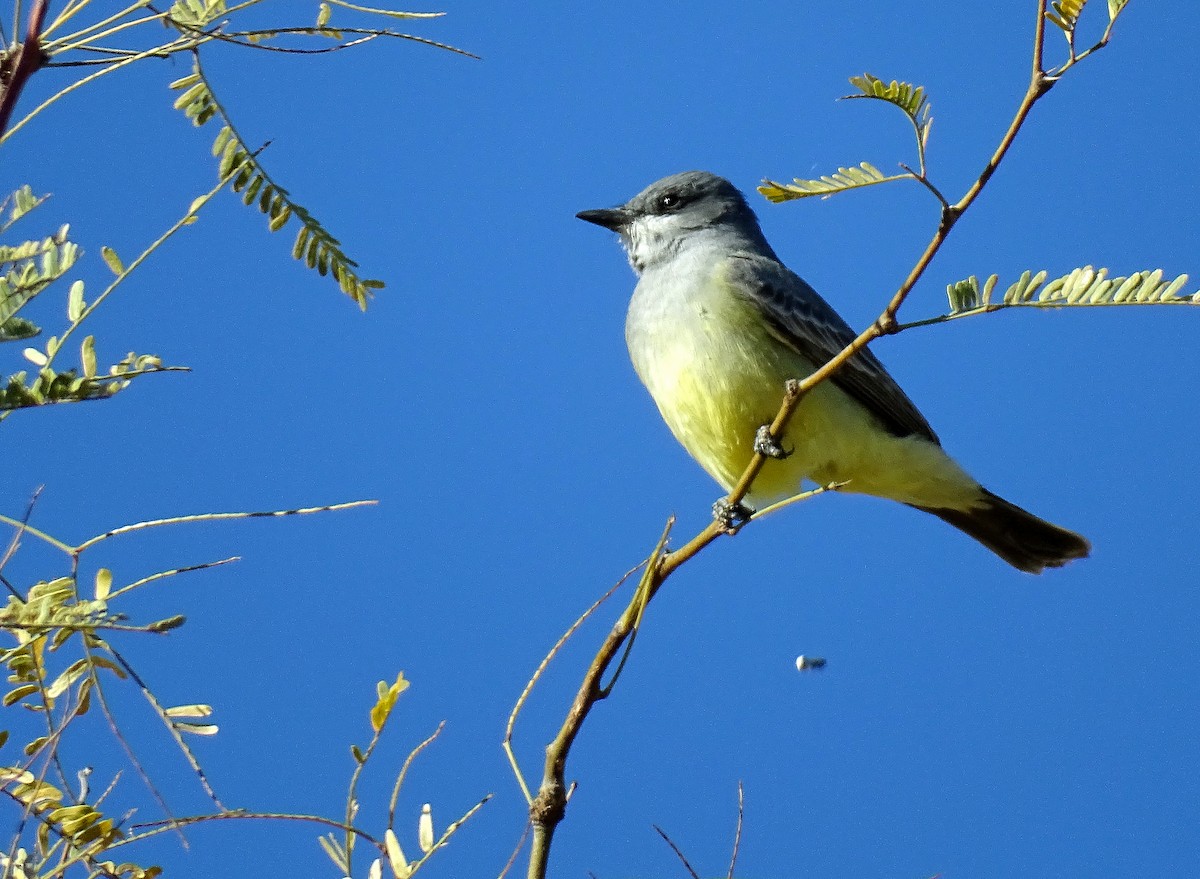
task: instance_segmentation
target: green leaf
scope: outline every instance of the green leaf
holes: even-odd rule
[[[927,141],[930,127],[932,123],[931,109],[926,96],[924,87],[896,80],[887,83],[869,73],[865,73],[861,76],[851,76],[849,81],[860,90],[860,94],[844,96],[844,100],[865,99],[882,100],[897,107],[908,116],[923,144]]]
[[[37,336],[41,331],[39,327],[26,319],[14,316],[0,323],[0,342],[24,340]]]
[[[1128,1],[1129,0],[1108,0],[1108,10],[1110,18],[1110,22],[1115,21],[1116,19],[1124,9]]]
[[[228,125],[222,127],[214,141],[212,148],[212,155],[216,157],[221,155],[230,139],[234,136],[232,130]]]
[[[81,678],[90,673],[89,659],[83,658],[73,663],[64,670],[48,688],[47,693],[50,699],[56,699],[64,693],[76,682]]]
[[[324,29],[331,19],[332,10],[328,2],[321,2],[318,7],[318,13],[316,21],[317,28]]]
[[[198,81],[179,96],[173,104],[173,108],[184,110],[202,100],[207,98],[208,94],[208,87],[204,82]]]
[[[200,718],[211,716],[213,712],[213,708],[210,705],[200,704],[185,705],[177,706],[165,709],[164,713],[169,717],[175,718],[179,717]]]
[[[90,379],[95,378],[96,374],[97,363],[94,340],[94,336],[88,335],[81,344],[81,366],[83,371],[84,377]]]
[[[350,748],[352,756],[356,763],[361,765],[366,762],[366,757],[360,748],[356,745],[352,744]]]
[[[94,653],[91,658],[92,664],[98,668],[102,668],[111,672],[118,678],[123,680],[128,677],[127,672],[120,666],[99,653]]]
[[[170,83],[167,87],[173,90],[178,90],[187,89],[196,83],[200,82],[201,78],[198,73],[194,72]]]
[[[403,853],[393,828],[388,827],[385,832],[385,850],[387,854],[390,868],[397,879],[404,879],[412,873],[409,864]]]
[[[110,594],[113,577],[111,570],[105,568],[101,568],[96,571],[95,581],[94,596],[97,601],[105,601]]]
[[[842,192],[897,180],[912,179],[910,174],[885,175],[871,164],[864,162],[857,167],[839,168],[836,173],[816,179],[807,179],[795,178],[791,185],[765,179],[757,190],[770,201],[776,203],[803,198],[817,196],[824,198]]]
[[[364,310],[374,290],[383,289],[383,281],[361,278],[356,271],[357,263],[343,252],[338,241],[306,210],[292,199],[288,191],[274,181],[258,161],[256,150],[249,149],[239,137],[234,126],[217,100],[198,60],[194,59],[193,73],[170,84],[179,93],[174,104],[199,126],[215,116],[220,118],[222,126],[213,142],[212,151],[218,158],[218,172],[221,179],[233,175],[232,188],[241,194],[245,205],[255,205],[267,216],[270,231],[278,231],[285,227],[293,216],[300,220],[302,239],[298,238],[292,254],[323,276],[332,274],[340,289],[349,296]],[[177,0],[169,15],[177,23],[206,20],[217,5],[224,9],[224,0]],[[410,13],[361,7],[331,0],[336,5],[362,12],[400,18],[433,18],[443,13]]]
[[[26,184],[11,193],[4,201],[4,205],[12,204],[7,219],[0,227],[0,231],[5,231],[27,214],[43,203],[48,196],[35,196],[30,186]]]
[[[84,291],[84,281],[78,280],[71,284],[68,296],[68,317],[71,322],[77,321],[87,307],[83,297]]]
[[[38,362],[39,358],[48,360],[45,353],[28,348],[25,356],[41,368],[31,380],[24,371],[0,379],[0,411],[31,407],[49,404],[108,398],[124,389],[133,379],[142,375],[180,368],[163,366],[160,358],[149,355],[130,354],[119,363],[111,366],[105,376],[81,377],[73,370],[58,372]]]
[[[205,736],[211,736],[216,735],[219,731],[219,726],[212,724],[195,724],[183,722],[173,722],[172,726],[180,732],[194,735]]]
[[[325,836],[318,837],[318,841],[322,848],[338,870],[344,874],[348,874],[350,869],[345,851],[341,844],[333,834],[330,833]]]
[[[292,215],[292,211],[290,207],[284,204],[281,210],[269,220],[269,229],[273,232],[277,232],[285,226]]]
[[[186,623],[186,617],[182,615],[177,615],[154,622],[148,625],[147,629],[152,632],[159,633],[169,632],[182,626]]]
[[[1188,280],[1186,273],[1165,281],[1163,270],[1143,271],[1127,276],[1108,277],[1108,269],[1085,266],[1047,282],[1047,272],[1024,272],[1019,279],[1008,287],[998,301],[992,297],[999,279],[997,275],[988,276],[981,290],[977,277],[973,276],[947,286],[950,309],[949,317],[1010,307],[1033,307],[1096,306],[1161,304],[1200,305],[1200,292],[1179,295]]]
[[[9,707],[18,702],[26,696],[39,691],[39,687],[35,684],[26,684],[17,687],[5,694],[2,701],[3,707]]]
[[[102,257],[109,268],[115,275],[119,276],[125,273],[124,265],[115,251],[110,246],[102,246],[101,251]]]

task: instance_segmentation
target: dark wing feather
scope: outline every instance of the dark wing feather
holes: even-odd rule
[[[818,366],[825,364],[858,335],[804,280],[774,259],[756,254],[739,253],[730,258],[729,279],[736,293],[746,297],[761,310],[774,335]],[[865,407],[895,436],[920,435],[938,444],[938,437],[916,407],[869,349],[864,349],[844,365],[830,380]]]

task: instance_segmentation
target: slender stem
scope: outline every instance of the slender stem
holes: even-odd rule
[[[75,548],[26,523],[4,515],[0,513],[0,522],[17,528],[20,532],[29,534],[60,550],[69,556],[76,552]]]
[[[68,94],[106,75],[144,58],[183,50],[191,47],[194,42],[181,39],[125,57],[94,73],[74,82],[48,98],[31,111],[10,129],[0,128],[0,145],[4,144],[13,135],[20,130],[44,110]]]
[[[82,42],[90,34],[97,32],[141,8],[149,5],[149,0],[136,0],[138,1],[100,21],[86,27],[61,39],[47,42],[45,48],[47,52],[61,51],[60,47],[71,47],[67,44]],[[83,0],[83,2],[68,5],[49,27],[45,31],[46,37],[63,25],[89,4],[92,0]],[[144,18],[139,21],[151,20],[161,17],[161,14],[149,19]]]
[[[282,813],[263,813],[240,811],[227,811],[214,814],[175,818],[161,821],[147,822],[133,825],[132,830],[138,831],[123,839],[115,841],[109,848],[115,848],[133,843],[161,833],[204,822],[223,820],[286,820],[312,823],[345,831],[363,839],[372,845],[382,849],[382,844],[369,834],[352,825],[315,815]]]
[[[646,565],[649,559],[631,568],[607,591],[574,621],[557,641],[540,663],[523,690],[513,708],[508,719],[502,744],[515,776],[528,804],[532,805],[533,797],[521,771],[512,744],[516,721],[534,687],[556,655],[584,622],[635,572]]]
[[[58,347],[50,353],[46,367],[50,366],[68,338],[72,335],[120,284],[161,246],[183,227],[190,224],[198,211],[221,191],[234,176],[242,170],[240,162],[237,167],[233,168],[209,192],[192,202],[185,214],[139,255],[134,261],[124,268],[101,294],[83,310],[77,318],[67,327],[58,341]]]
[[[344,510],[378,503],[372,500],[364,500],[324,506],[277,511],[211,513],[182,516],[153,520],[122,526],[91,538],[70,550],[77,556],[87,549],[103,541],[115,536],[159,526],[207,521],[310,514],[318,512]]]
[[[1038,0],[1037,4],[1032,64],[1031,79],[1037,79],[1044,75],[1044,45],[1046,0]]]
[[[395,828],[395,816],[399,795],[410,767],[417,756],[427,747],[434,742],[444,729],[445,721],[443,720],[438,725],[434,732],[414,748],[405,760],[394,784],[389,804],[387,828]]]
[[[241,560],[239,555],[218,560],[159,572],[142,578],[116,590],[110,592],[106,600],[109,602],[123,594],[156,581],[180,574],[213,568]]]

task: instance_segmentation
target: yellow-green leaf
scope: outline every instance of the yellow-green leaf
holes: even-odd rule
[[[2,703],[5,707],[9,707],[19,701],[26,696],[38,691],[38,686],[34,684],[26,684],[17,687],[7,693],[3,698]]]
[[[397,838],[392,828],[387,828],[385,835],[385,848],[388,858],[390,868],[397,879],[407,879],[411,872],[409,864],[402,851]]]
[[[216,735],[219,731],[219,726],[212,724],[196,724],[177,722],[172,724],[178,731],[195,735],[206,736]]]
[[[113,577],[111,570],[105,568],[101,568],[96,572],[95,583],[95,588],[94,592],[96,600],[101,601],[106,600],[110,593]],[[94,374],[94,352],[93,355],[93,372],[89,374]]]
[[[84,282],[81,280],[76,280],[70,287],[68,299],[68,319],[73,322],[77,321],[87,306],[83,298],[84,290]]]
[[[286,225],[292,214],[291,207],[285,203],[282,209],[271,218],[269,222],[269,230],[276,233]]]
[[[88,335],[83,341],[81,345],[81,364],[84,376],[88,378],[92,378],[96,376],[97,364],[94,342],[94,336]],[[111,581],[111,573],[109,576]]]
[[[52,699],[56,699],[64,693],[77,681],[85,675],[90,673],[89,661],[85,657],[69,665],[47,689],[47,695]]]
[[[400,694],[409,687],[410,683],[404,679],[403,672],[399,672],[396,682],[389,686],[384,682],[379,682],[377,686],[378,698],[376,705],[372,708],[370,717],[373,730],[378,734],[386,722]]]
[[[110,269],[116,275],[122,275],[125,270],[122,262],[116,252],[110,246],[102,246],[101,251],[102,257]]]

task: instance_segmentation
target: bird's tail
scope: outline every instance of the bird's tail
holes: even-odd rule
[[[982,488],[982,503],[968,510],[922,507],[917,508],[936,516],[970,536],[988,548],[1017,569],[1038,574],[1046,567],[1060,567],[1072,559],[1088,557],[1091,544],[1081,535],[1050,523]]]

